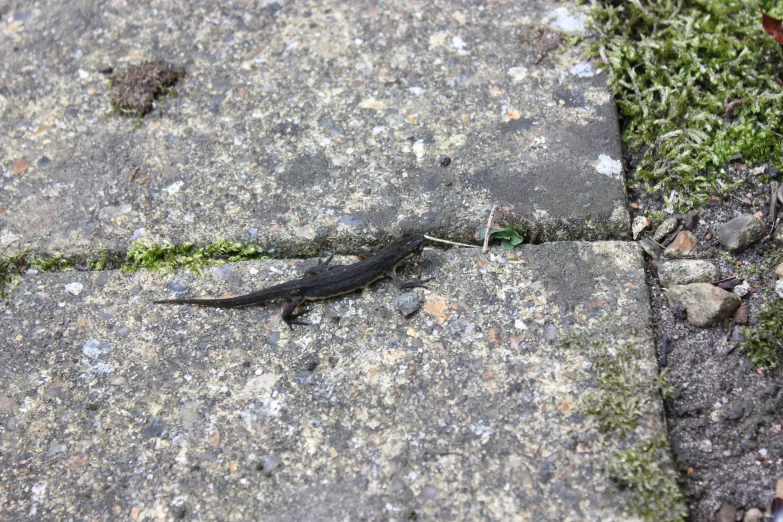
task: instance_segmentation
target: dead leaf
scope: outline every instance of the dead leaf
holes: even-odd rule
[[[762,25],[765,32],[773,36],[778,43],[783,44],[783,24],[782,26],[781,21],[775,18],[764,13],[764,12],[760,5],[759,8],[762,14]]]

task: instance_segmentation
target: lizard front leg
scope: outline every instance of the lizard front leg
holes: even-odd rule
[[[299,317],[307,313],[307,311],[296,312],[306,299],[302,296],[301,296],[297,297],[284,307],[281,316],[282,319],[289,327],[293,331],[293,324],[302,325],[309,325],[309,323],[295,320]]]
[[[418,288],[416,287],[426,288],[425,283],[432,280],[433,276],[423,280],[413,279],[415,280],[402,281],[396,273],[394,269],[390,269],[386,274],[387,276],[391,278],[394,283],[397,287],[399,289]]]

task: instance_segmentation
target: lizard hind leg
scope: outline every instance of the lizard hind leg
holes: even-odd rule
[[[306,314],[307,310],[298,311],[301,306],[305,301],[305,297],[297,297],[285,306],[281,315],[282,319],[289,327],[293,331],[293,324],[300,325],[309,325],[309,323],[296,320],[299,317]]]

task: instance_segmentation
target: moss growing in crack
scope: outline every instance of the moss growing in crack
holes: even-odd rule
[[[102,270],[120,267],[121,258],[103,247],[95,257],[77,256],[67,256],[55,255],[51,256],[22,252],[9,256],[0,256],[0,297],[4,297],[5,288],[13,279],[29,269],[33,269],[39,273],[54,272],[64,272],[78,270]]]
[[[261,253],[258,246],[229,241],[221,239],[208,246],[197,246],[191,243],[184,243],[179,245],[159,244],[148,245],[138,242],[132,242],[122,267],[122,271],[135,271],[141,269],[149,269],[164,272],[169,272],[181,268],[189,268],[200,274],[202,266],[250,260],[269,259],[269,257]]]
[[[596,384],[596,388],[589,390],[584,396],[580,405],[581,411],[595,419],[599,430],[603,433],[618,437],[625,437],[634,432],[640,420],[644,417],[652,398],[661,392],[662,381],[648,376],[641,367],[643,356],[639,351],[639,346],[633,342],[622,344],[612,344],[611,349],[601,343],[595,342],[584,348],[590,361]],[[562,346],[572,349],[581,345],[570,341]]]
[[[739,348],[748,356],[756,367],[779,372],[783,365],[783,300],[774,300],[766,304],[763,310],[759,313],[757,326],[753,328],[747,328],[743,329],[744,339]]]
[[[20,273],[25,265],[26,253],[19,253],[11,256],[0,256],[0,297],[5,297],[5,286],[10,283],[14,277]]]
[[[628,449],[617,453],[609,458],[609,476],[621,487],[634,492],[633,502],[628,505],[628,510],[645,520],[667,522],[677,522],[684,521],[688,515],[683,493],[678,485],[675,471],[668,467],[662,469],[660,462],[667,459],[668,441],[664,436],[655,440],[639,443]]]
[[[646,358],[643,347],[633,341],[623,343],[615,342],[611,344],[596,342],[586,345],[573,338],[568,338],[560,346],[567,350],[582,350],[591,362],[591,370],[594,375],[596,387],[584,393],[579,405],[580,410],[595,420],[600,432],[604,434],[607,440],[635,439],[631,447],[610,456],[608,475],[619,490],[627,491],[630,496],[624,496],[627,510],[647,521],[681,522],[687,518],[687,510],[683,493],[668,454],[668,442],[664,436],[651,441],[640,440],[635,432],[641,420],[650,414],[651,400],[659,393],[663,396],[672,392],[664,375],[652,376],[642,366]]]
[[[609,63],[610,81],[624,125],[623,139],[631,149],[646,149],[637,169],[637,178],[651,190],[661,190],[667,197],[672,188],[680,193],[680,209],[703,202],[712,193],[724,192],[732,188],[730,178],[720,170],[738,152],[747,163],[770,161],[779,167],[783,164],[783,111],[783,88],[778,84],[783,76],[783,47],[762,30],[759,2],[767,12],[776,4],[771,0],[638,0],[630,2],[615,0],[592,0],[591,14],[602,37],[590,47],[593,57],[605,56]]]

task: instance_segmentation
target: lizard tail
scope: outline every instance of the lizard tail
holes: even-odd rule
[[[230,308],[246,306],[254,304],[260,304],[257,298],[250,296],[240,296],[239,297],[212,299],[192,299],[188,298],[180,299],[176,299],[156,300],[152,302],[155,304],[185,304],[224,308]]]

